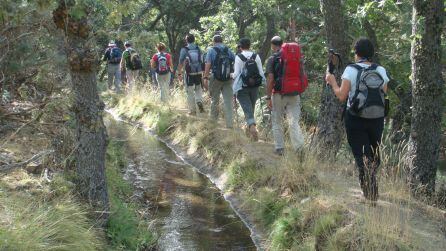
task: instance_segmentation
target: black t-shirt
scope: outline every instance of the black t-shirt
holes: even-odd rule
[[[265,74],[267,75],[271,73],[274,74],[274,59],[276,54],[274,54],[268,58],[266,65],[266,69]]]

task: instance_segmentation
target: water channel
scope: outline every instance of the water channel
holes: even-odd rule
[[[163,250],[256,250],[255,246],[250,237],[250,231],[235,213],[217,188],[203,175],[198,172],[191,166],[184,162],[165,144],[143,130],[115,120],[109,117],[106,121],[109,137],[124,142],[125,155],[129,164],[125,172],[125,178],[132,183],[135,189],[135,196],[147,202],[159,233],[158,248]]]

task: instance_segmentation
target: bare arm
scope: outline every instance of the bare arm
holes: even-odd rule
[[[172,58],[170,58],[169,63],[170,71],[173,72],[174,72],[174,67],[172,61],[173,61]]]
[[[205,66],[205,70],[204,75],[205,79],[207,76],[208,78],[210,74],[211,64],[212,63],[206,63]]]
[[[267,76],[267,80],[266,93],[268,97],[271,97],[272,96],[272,92],[274,84],[274,75],[273,73],[269,73]]]
[[[344,102],[347,98],[350,90],[351,84],[351,83],[349,80],[345,79],[342,80],[341,86],[338,85],[335,76],[332,74],[327,74],[326,77],[326,81],[332,88],[334,93],[339,100],[339,101]]]
[[[120,69],[125,69],[125,59],[123,55],[121,58],[120,65]]]
[[[204,90],[208,90],[209,88],[209,78],[211,66],[211,63],[206,63],[205,66],[205,71],[203,75],[204,80],[203,82],[203,86]]]
[[[267,104],[269,109],[272,109],[272,99],[271,101],[272,92],[274,85],[275,81],[274,79],[274,75],[273,73],[269,73],[267,76],[267,84],[266,88],[267,100]]]

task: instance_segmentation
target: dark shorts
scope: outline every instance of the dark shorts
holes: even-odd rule
[[[187,75],[186,73],[185,78],[185,82],[187,86],[200,85],[202,84],[202,77],[201,73],[200,75]]]

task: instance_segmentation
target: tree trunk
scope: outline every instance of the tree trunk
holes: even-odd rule
[[[342,117],[344,106],[336,97],[331,89],[324,85],[321,100],[321,104],[317,128],[314,141],[321,157],[334,158],[337,152],[340,147],[344,133]],[[336,50],[341,56],[343,64],[335,74],[339,84],[340,82],[340,77],[345,68],[345,63],[348,62],[349,46],[351,44],[347,39],[346,29],[347,29],[342,7],[341,0],[320,0],[321,7],[324,17],[327,42],[328,47]]]
[[[57,27],[65,32],[65,36],[67,55],[71,78],[72,89],[74,96],[74,101],[73,108],[76,120],[75,138],[76,146],[75,157],[79,191],[82,196],[89,201],[96,212],[99,212],[98,218],[101,225],[105,224],[108,217],[108,211],[109,207],[105,173],[105,156],[107,135],[102,116],[104,107],[103,103],[100,99],[98,94],[96,82],[97,67],[98,63],[94,49],[91,42],[91,28],[87,19],[88,12],[82,17],[77,19],[73,18],[67,14],[75,3],[71,0],[66,6],[64,0],[60,0],[58,8],[53,13],[53,18]]]
[[[271,50],[271,40],[274,36],[276,31],[276,24],[274,15],[266,16],[266,18],[267,26],[265,38],[260,49],[258,53],[259,57],[265,62],[266,62],[267,58],[266,58]]]
[[[411,57],[412,61],[412,105],[413,103],[411,130],[409,142],[409,153],[410,183],[412,194],[419,195],[431,195],[435,190],[435,183],[439,153],[441,134],[442,100],[444,82],[441,71],[441,56],[442,52],[441,43],[441,34],[443,26],[444,14],[444,4],[443,0],[429,0],[427,1],[413,0],[413,29],[412,31],[414,39],[412,45]]]
[[[289,21],[288,33],[289,41],[293,42],[297,42],[296,37],[296,22],[294,18],[291,18]]]
[[[373,62],[379,64],[380,64],[380,60],[379,55],[380,54],[379,50],[379,46],[377,36],[375,31],[373,27],[366,17],[365,19],[364,17],[363,24],[364,29],[366,32],[368,37],[372,43],[375,51],[375,53],[372,59]]]

